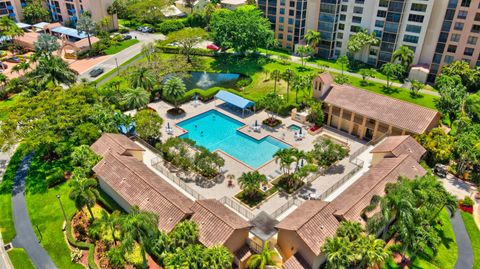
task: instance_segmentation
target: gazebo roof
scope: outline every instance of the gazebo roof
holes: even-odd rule
[[[237,95],[227,91],[221,90],[214,97],[223,101],[238,107],[244,109],[255,105],[255,103],[249,100]]]

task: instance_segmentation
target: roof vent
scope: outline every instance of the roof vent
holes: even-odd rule
[[[124,177],[123,176],[122,181],[126,181],[126,178]]]
[[[148,197],[147,196],[146,201],[149,201],[151,199]]]
[[[323,230],[324,229],[324,225],[322,225],[319,227]]]
[[[168,220],[170,222],[174,220],[170,217]]]

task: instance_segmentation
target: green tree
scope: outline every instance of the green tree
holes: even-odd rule
[[[74,179],[79,177],[75,177],[76,176],[80,176],[79,178],[85,177],[90,176],[92,168],[99,162],[101,158],[94,152],[90,148],[88,145],[79,145],[81,146],[74,147],[70,156],[71,160],[70,162],[74,169],[73,174],[74,174]],[[77,168],[81,170],[80,174],[76,173]]]
[[[186,92],[186,87],[183,81],[178,77],[173,76],[169,78],[166,82],[163,87],[163,92],[167,99],[172,101],[176,110],[178,111],[178,102],[182,99]]]
[[[339,237],[335,236],[336,237],[328,237],[325,242],[321,249],[322,253],[324,253],[326,258],[326,269],[345,269],[349,267],[356,259],[352,243],[346,238]]]
[[[51,35],[41,33],[38,38],[34,43],[36,53],[44,57],[51,57],[53,52],[57,51],[60,49],[60,45],[57,38]]]
[[[392,57],[392,61],[399,61],[404,70],[404,72],[408,72],[409,68],[413,61],[415,56],[414,51],[409,48],[408,46],[403,45],[393,52]]]
[[[236,51],[244,54],[250,51],[255,51],[260,47],[266,47],[274,37],[274,33],[271,29],[271,24],[268,19],[263,16],[260,10],[251,5],[246,5],[238,8],[233,11],[222,9],[215,11],[212,17],[209,25],[214,43],[224,48],[232,48]]]
[[[402,65],[393,63],[386,63],[381,67],[381,71],[387,78],[387,88],[391,88],[391,79],[394,78],[398,78],[402,76],[402,75],[405,71],[404,67]]]
[[[290,86],[294,79],[296,75],[294,71],[292,69],[288,68],[282,73],[282,78],[287,84],[287,88],[286,97],[287,95],[286,101],[288,102],[289,100]]]
[[[477,164],[480,160],[480,124],[471,124],[463,130],[457,136],[455,144],[455,149],[460,159],[457,166],[457,173],[461,174],[465,171],[468,164]]]
[[[360,250],[361,259],[360,263],[359,268],[365,268],[363,267],[371,268],[375,268],[375,266],[383,264],[390,256],[390,252],[385,248],[385,243],[382,239],[378,239],[373,235],[368,235],[364,237],[361,237],[359,250]]]
[[[268,266],[276,266],[274,259],[275,258],[277,254],[274,250],[270,250],[268,241],[267,240],[264,244],[263,248],[261,253],[255,254],[251,256],[248,260],[245,266],[249,269],[265,269],[267,265]]]
[[[465,105],[465,109],[470,117],[471,117],[473,121],[478,122],[480,122],[480,91],[475,94],[471,94],[467,97]]]
[[[362,76],[362,79],[361,84],[364,86],[368,85],[368,78],[373,77],[374,77],[376,70],[372,68],[362,68],[364,69],[360,69],[358,73]]]
[[[356,240],[360,237],[363,232],[363,228],[359,222],[349,221],[342,221],[337,229],[336,234],[337,236],[347,238],[352,242]]]
[[[41,90],[45,89],[47,85],[51,83],[56,86],[63,84],[67,85],[71,85],[77,81],[77,77],[78,73],[74,70],[70,68],[68,64],[62,58],[55,56],[47,58],[40,58],[35,68],[26,74],[30,79],[36,83],[37,87]]]
[[[444,83],[441,88],[437,89],[440,95],[440,98],[436,100],[436,107],[444,116],[448,116],[448,120],[449,118],[451,123],[458,117],[459,113],[463,110],[467,95],[466,87],[459,83],[454,83],[459,80],[451,80]]]
[[[265,107],[270,116],[269,119],[270,123],[274,123],[276,120],[275,115],[278,114],[280,109],[287,104],[286,100],[282,96],[273,92],[267,94],[261,99],[259,100],[259,104],[264,107]]]
[[[319,44],[321,40],[321,36],[319,32],[312,30],[308,30],[304,37],[305,40],[307,44],[313,48],[315,50]]]
[[[126,6],[126,13],[127,17],[134,18],[142,23],[155,24],[159,23],[164,17],[162,10],[166,7],[170,5],[168,1],[160,0],[142,0],[140,1],[127,1]]]
[[[281,78],[282,80],[282,74],[279,70],[275,69],[277,70],[273,70],[270,74],[270,79],[274,80],[274,93],[273,91],[274,95],[276,92],[277,80],[278,82]]]
[[[412,97],[413,96],[418,96],[421,89],[422,90],[425,86],[425,85],[417,80],[412,80],[410,89]]]
[[[136,243],[138,243],[140,247],[143,261],[143,269],[148,269],[147,265],[146,250],[151,238],[155,237],[155,234],[158,233],[158,216],[151,212],[141,211],[138,206],[133,206],[128,214],[122,217],[120,224],[121,246],[124,252],[129,253],[133,251],[135,247]]]
[[[153,145],[160,139],[161,135],[161,128],[163,120],[156,111],[149,109],[139,110],[134,116],[134,118],[136,125],[136,131],[139,136]]]
[[[130,74],[130,85],[134,88],[142,88],[150,92],[152,91],[155,85],[156,81],[151,69],[150,69],[146,67],[142,66],[137,68]]]
[[[22,8],[22,12],[25,22],[29,24],[35,24],[41,22],[48,21],[50,18],[50,14],[48,10],[42,5],[41,1],[37,0],[30,0],[32,1],[28,1],[26,6]]]
[[[315,124],[315,126],[322,126],[324,122],[324,118],[323,103],[316,100],[312,100],[308,102],[308,106],[310,107],[310,112],[308,116],[307,115],[307,120],[311,123]]]
[[[261,184],[268,183],[268,181],[265,175],[261,174],[257,171],[253,171],[255,172],[250,172],[244,173],[238,178],[238,182],[241,188],[246,195],[250,197],[254,197],[258,194]]]
[[[174,248],[178,248],[183,249],[190,245],[198,243],[198,238],[199,232],[197,224],[194,222],[189,220],[185,220],[177,224],[169,235],[171,244]]]
[[[146,107],[150,100],[150,95],[147,91],[142,88],[134,88],[136,89],[131,89],[127,91],[128,92],[124,95],[124,99],[126,104],[127,109],[137,109]]]
[[[228,269],[232,267],[233,260],[233,256],[229,250],[226,247],[222,246],[214,246],[209,248],[204,251],[203,264],[205,268],[216,269]]]
[[[310,89],[311,88],[312,80],[312,76],[308,75],[301,75],[303,76],[298,75],[296,76],[295,76],[292,82],[292,88],[295,92],[295,101],[298,105],[298,93],[301,91],[303,91],[305,96],[306,89]]]
[[[120,225],[121,217],[121,215],[119,211],[115,211],[110,214],[105,211],[101,211],[101,218],[97,220],[95,224],[98,225],[105,227],[109,230],[112,236],[113,242],[115,247],[117,244],[117,237],[118,229]]]
[[[95,218],[91,208],[95,205],[96,201],[99,196],[99,192],[97,188],[97,180],[89,178],[85,178],[83,179],[75,180],[71,180],[69,183],[71,190],[69,195],[70,199],[74,200],[76,206],[80,211],[85,205],[90,213],[92,219],[95,220]]]
[[[200,152],[195,153],[193,162],[195,170],[203,176],[207,178],[212,178],[218,175],[221,167],[223,166],[225,162],[223,158],[219,156],[217,152],[211,152],[203,148],[200,148]]]
[[[336,162],[348,156],[349,150],[336,143],[329,139],[324,139],[314,145],[314,149],[310,153],[316,162],[320,167],[326,168],[330,166]]]
[[[24,32],[21,28],[17,26],[14,20],[10,19],[10,17],[8,16],[3,16],[1,17],[0,18],[0,36],[5,36],[13,39],[14,38],[18,36],[23,36]]]
[[[167,40],[168,43],[177,42],[180,48],[180,52],[186,57],[188,62],[191,62],[191,57],[193,49],[194,51],[195,46],[199,44],[205,37],[206,39],[207,34],[204,29],[198,28],[194,28],[188,27],[183,29],[169,34]]]
[[[346,66],[347,68],[349,64],[349,60],[347,56],[342,56],[338,57],[338,58],[336,62],[340,64],[341,64],[341,72],[343,78],[344,75],[344,71]]]
[[[92,50],[91,37],[92,36],[97,33],[97,26],[90,16],[86,15],[81,15],[78,20],[77,23],[76,27],[78,32],[86,34],[88,39],[89,45],[90,50]]]
[[[480,68],[476,67],[477,68],[470,68],[469,63],[465,61],[454,61],[447,65],[443,66],[441,74],[450,77],[459,76],[463,85],[467,88],[469,92],[473,92],[477,91],[480,87]]]
[[[355,55],[356,54],[360,52],[366,48],[368,48],[373,45],[376,46],[380,43],[380,41],[376,36],[375,32],[369,33],[367,29],[362,30],[362,31],[355,33],[351,35],[347,44],[347,48],[349,52]]]
[[[433,129],[429,132],[421,135],[417,138],[419,142],[427,151],[427,160],[432,166],[437,163],[446,163],[452,158],[454,150],[454,137],[447,134],[445,132],[442,128],[438,127]]]
[[[301,59],[301,63],[303,67],[305,64],[305,59],[306,57],[310,57],[314,52],[313,48],[309,46],[298,46],[296,50],[296,52],[299,56]]]

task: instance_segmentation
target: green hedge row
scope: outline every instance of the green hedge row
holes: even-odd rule
[[[84,250],[88,250],[89,254],[88,255],[88,265],[90,269],[98,269],[94,259],[94,248],[95,248],[94,244],[78,241],[73,237],[72,232],[71,225],[71,221],[73,218],[75,214],[70,218],[70,222],[66,224],[66,229],[67,239],[70,245],[79,249]]]
[[[208,49],[198,48],[194,48],[191,50],[191,54],[193,55],[200,56],[208,56],[212,57],[218,55],[218,53],[214,51]],[[169,46],[158,46],[158,47],[162,52],[172,54],[180,54],[181,52],[181,48],[177,47]]]

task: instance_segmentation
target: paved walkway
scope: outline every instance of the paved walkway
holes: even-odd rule
[[[454,217],[451,220],[451,221],[455,235],[458,248],[458,255],[456,263],[454,269],[464,269],[473,268],[473,262],[474,258],[471,244],[470,239],[467,232],[460,214],[460,210],[457,210]]]
[[[305,66],[316,68],[326,68],[324,69],[330,72],[339,73],[342,71],[337,69],[329,67],[325,67],[315,63],[307,62],[306,61]],[[439,93],[434,91],[422,89],[420,92],[421,93],[435,96],[439,97]],[[301,64],[301,58],[296,56],[291,55],[289,61],[294,63]],[[371,81],[379,83],[386,85],[387,81],[382,79],[376,78],[369,78],[369,81]],[[360,74],[347,71],[343,71],[346,75],[351,76],[358,78],[363,78]],[[408,89],[410,88],[405,85],[400,83],[396,83],[394,82],[390,84],[395,87],[404,88]],[[269,57],[273,59],[279,59],[279,57],[278,56],[269,54]]]
[[[37,269],[52,269],[56,267],[46,251],[39,243],[36,234],[34,233],[32,224],[27,211],[25,197],[24,193],[25,189],[25,179],[27,175],[32,156],[31,154],[25,157],[15,176],[13,191],[12,202],[13,214],[16,233],[17,234],[12,243],[14,247],[20,248],[24,248]]]
[[[12,264],[6,251],[5,252],[4,244],[1,232],[0,233],[0,269],[14,269],[13,265]]]

